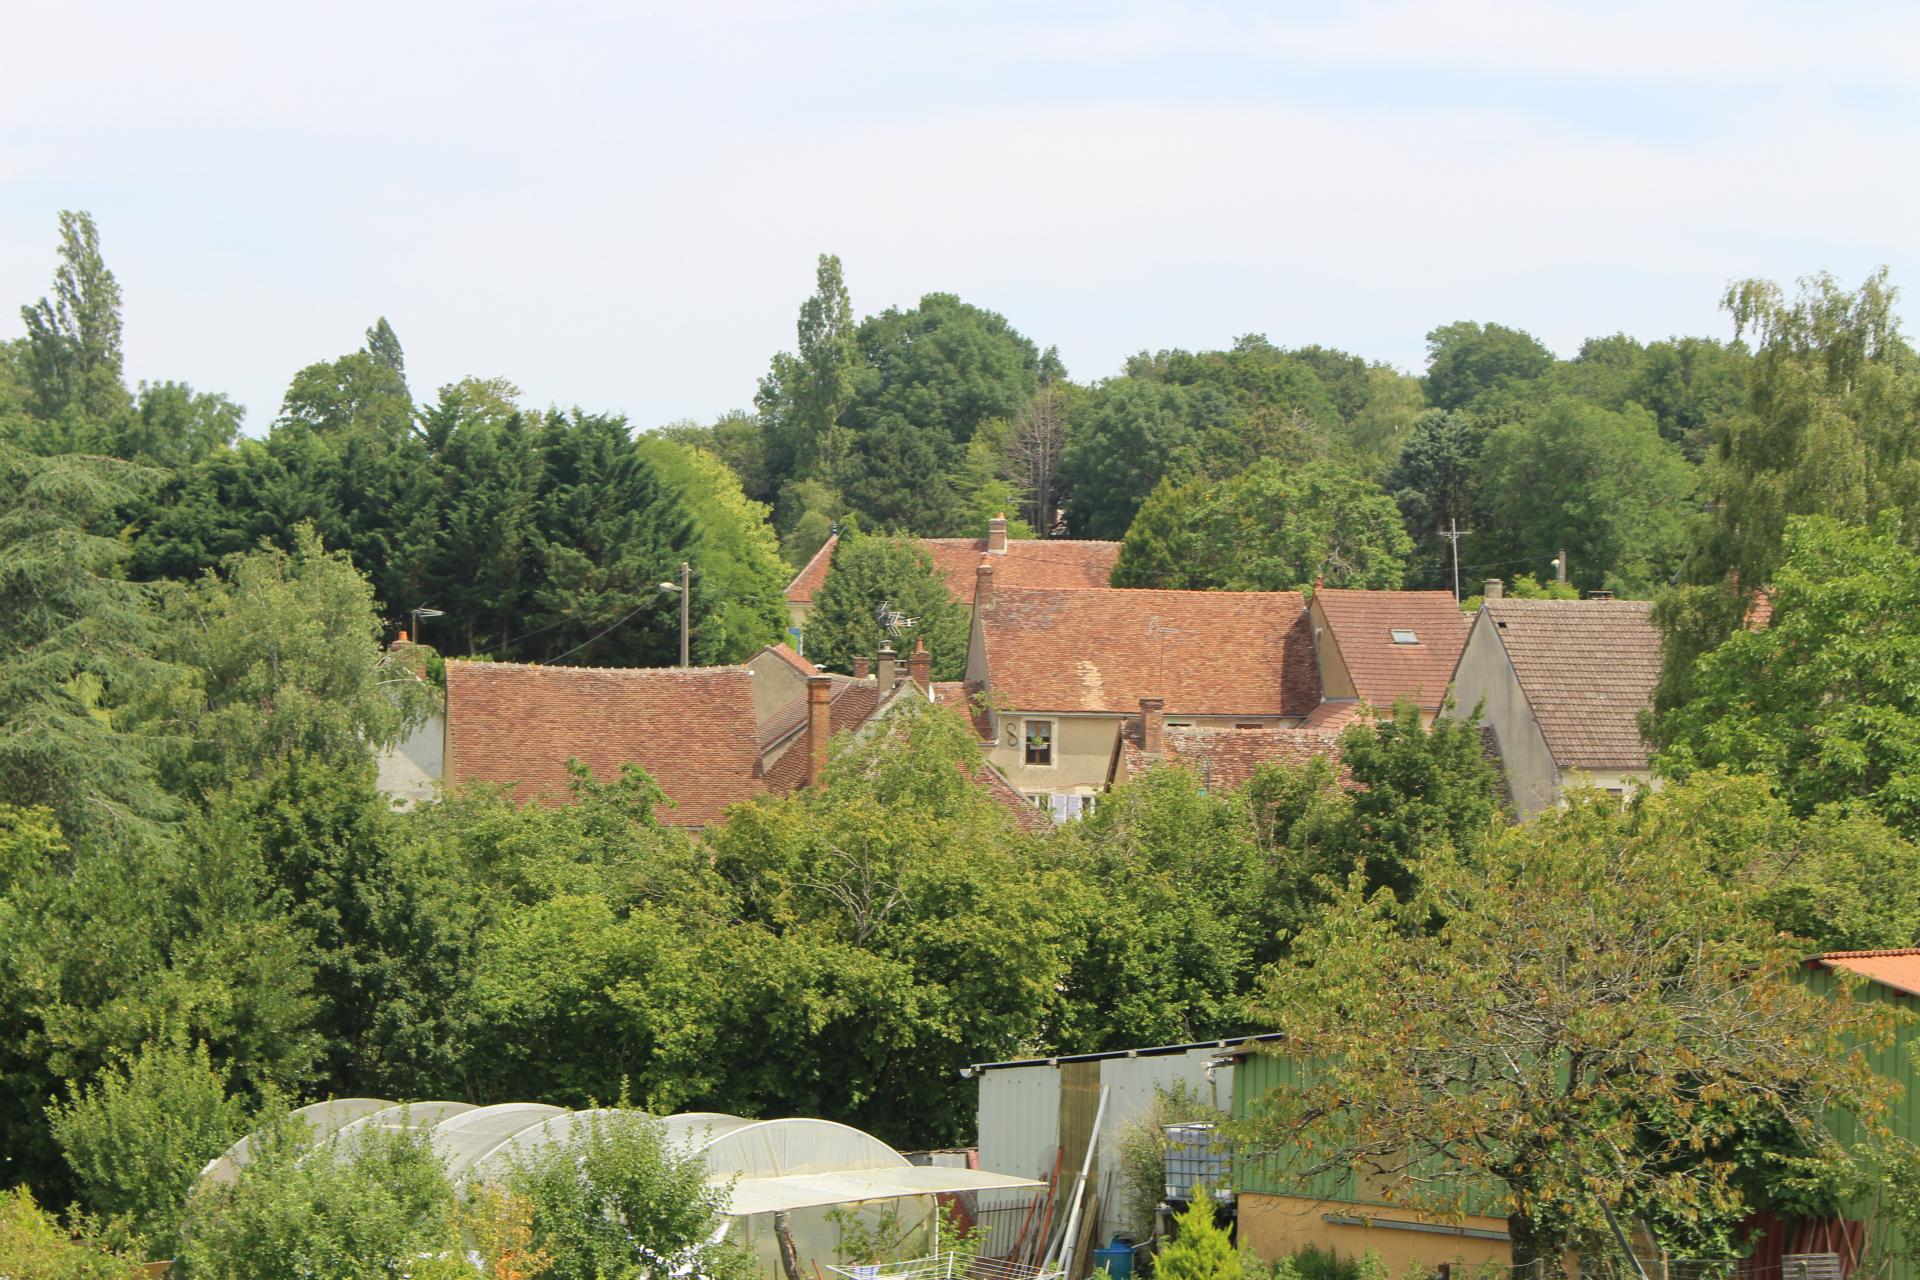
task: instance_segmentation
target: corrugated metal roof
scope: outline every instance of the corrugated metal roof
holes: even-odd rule
[[[972,1064],[962,1073],[969,1076],[990,1070],[1051,1065],[1074,1062],[1086,1062],[1120,1058],[1181,1054],[1201,1049],[1231,1049],[1281,1037],[1276,1033],[1270,1033],[1205,1041],[1097,1052],[1010,1060]]]
[[[1909,995],[1920,996],[1920,948],[1825,953],[1816,959],[1830,968],[1845,969],[1880,984]]]

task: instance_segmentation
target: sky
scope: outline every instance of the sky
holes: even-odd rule
[[[1463,318],[1522,326],[1564,355],[1595,333],[1731,335],[1718,300],[1731,280],[1830,271],[1851,285],[1882,265],[1910,286],[1920,271],[1920,6],[1837,3],[1245,3],[560,3],[102,4],[8,0],[0,41],[0,339],[23,332],[14,308],[48,291],[61,209],[91,210],[125,297],[127,376],[228,393],[263,432],[297,368],[354,350],[381,314],[400,334],[417,397],[464,375],[508,377],[531,403],[624,413],[639,428],[746,408],[773,352],[788,347],[820,252],[838,253],[861,315],[944,290],[1001,313],[1085,381],[1113,375],[1134,351],[1223,346],[1242,333],[1339,347],[1418,372],[1428,329]]]

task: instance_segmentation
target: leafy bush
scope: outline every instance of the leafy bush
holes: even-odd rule
[[[132,1260],[104,1248],[75,1238],[76,1232],[39,1207],[26,1187],[0,1192],[0,1276],[34,1280],[133,1280],[142,1273]]]
[[[154,1257],[171,1257],[180,1220],[195,1178],[206,1163],[249,1129],[247,1103],[228,1094],[221,1074],[212,1067],[207,1047],[172,1041],[142,1046],[139,1053],[101,1071],[92,1084],[71,1088],[70,1099],[47,1108],[51,1129],[72,1168],[83,1198],[94,1211],[122,1220],[147,1239]]]
[[[1174,1234],[1156,1256],[1154,1270],[1156,1280],[1242,1280],[1242,1258],[1235,1250],[1227,1231],[1215,1222],[1215,1207],[1211,1195],[1196,1195],[1189,1208],[1178,1216]]]

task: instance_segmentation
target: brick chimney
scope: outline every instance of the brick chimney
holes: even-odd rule
[[[987,607],[992,603],[993,568],[990,561],[983,558],[977,570],[975,601],[978,607]]]
[[[1144,752],[1151,756],[1159,756],[1164,750],[1164,699],[1157,697],[1143,697],[1140,701],[1142,725],[1142,745]]]
[[[1496,578],[1485,579],[1483,586],[1483,598],[1489,600],[1504,598],[1504,585],[1503,580]]]
[[[853,675],[856,679],[867,679],[870,673],[870,660],[863,656],[852,659]]]
[[[991,518],[988,525],[987,550],[989,554],[1005,554],[1007,547],[1007,520],[1005,514],[1001,513]]]
[[[931,696],[930,665],[931,660],[922,640],[916,636],[915,646],[908,659],[908,669],[910,678],[923,694]]]
[[[882,695],[891,690],[897,681],[896,666],[897,654],[890,644],[884,642],[877,655],[875,670],[877,685]]]
[[[808,677],[808,716],[805,749],[808,753],[807,786],[819,787],[824,785],[831,728],[830,712],[832,695],[832,680],[825,675]]]

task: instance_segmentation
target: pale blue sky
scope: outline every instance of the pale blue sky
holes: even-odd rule
[[[862,314],[942,289],[996,310],[1091,380],[1142,348],[1219,346],[1250,330],[1287,344],[1319,341],[1417,369],[1427,329],[1463,317],[1524,326],[1564,353],[1595,332],[1726,334],[1716,300],[1730,278],[1830,270],[1852,283],[1882,263],[1910,286],[1920,273],[1920,5],[1468,2],[1455,4],[407,4],[100,4],[8,2],[0,34],[0,337],[20,332],[14,308],[47,290],[59,208],[90,208],[126,295],[128,375],[229,392],[263,430],[296,368],[355,348],[375,315],[388,315],[405,345],[417,395],[467,373],[513,378],[531,401],[624,412],[640,427],[747,406],[770,353],[787,345],[819,251],[838,252]]]

